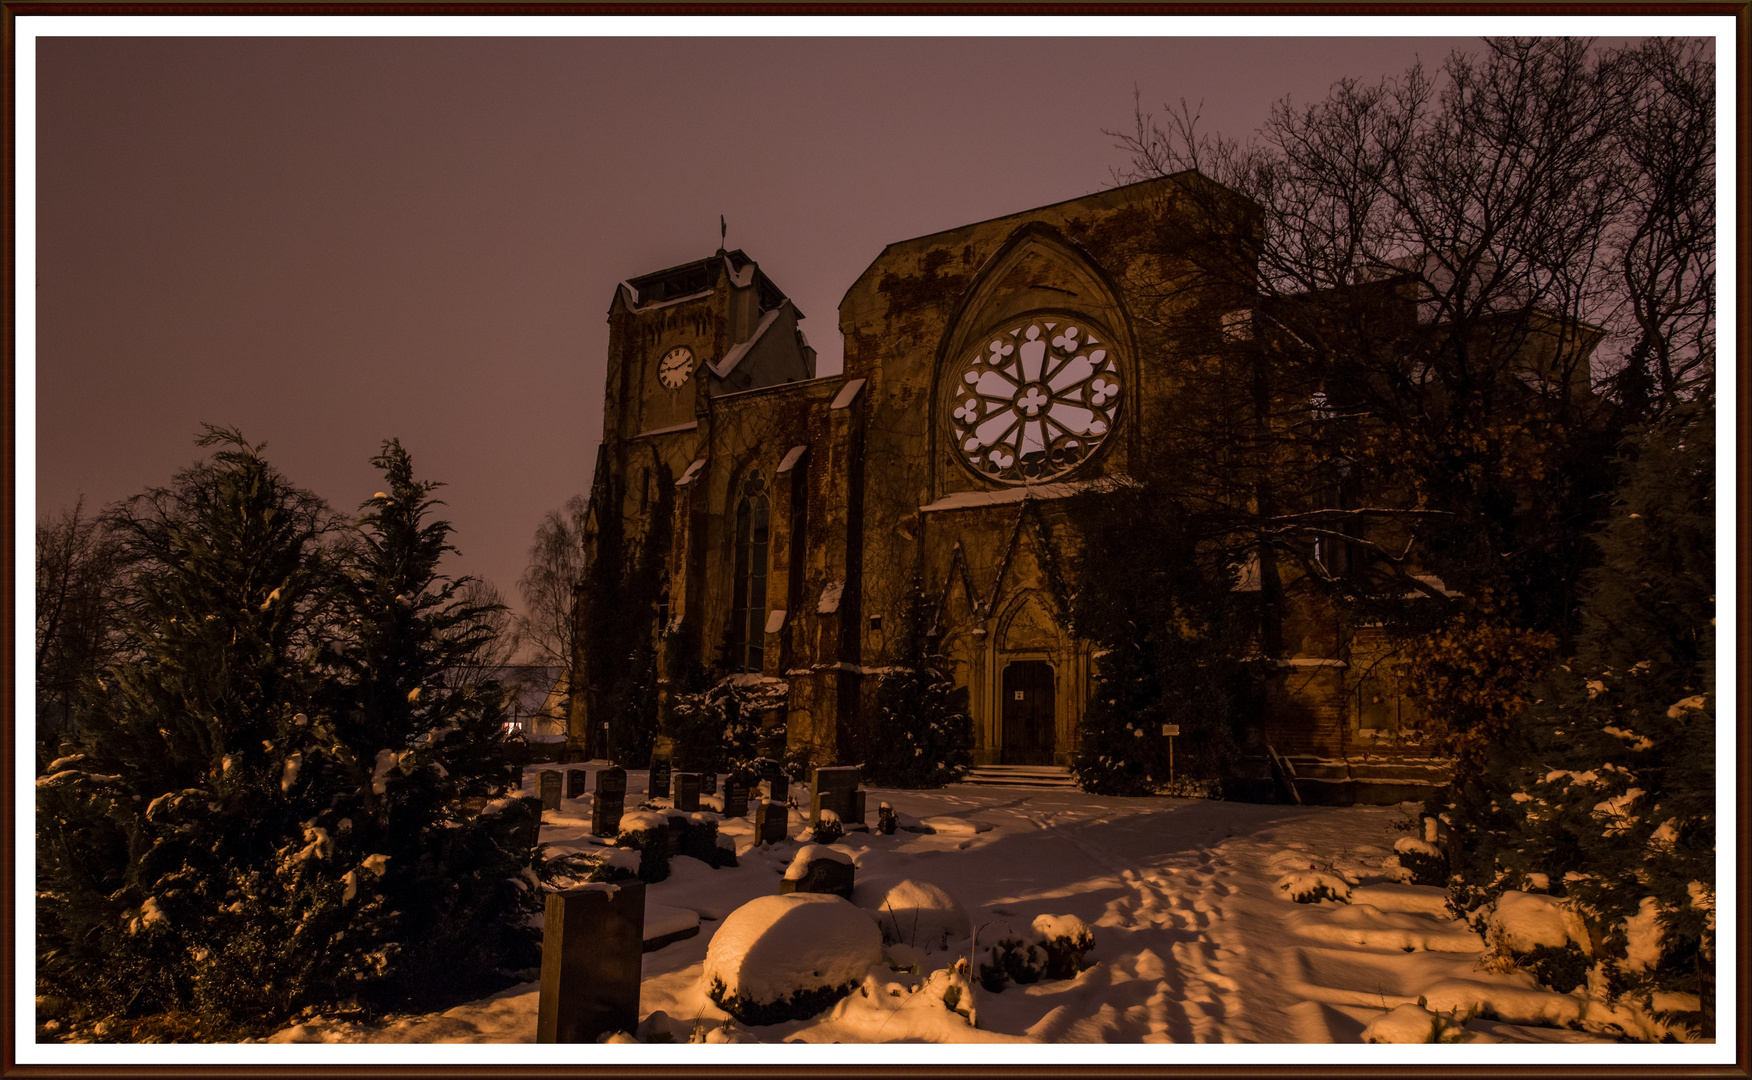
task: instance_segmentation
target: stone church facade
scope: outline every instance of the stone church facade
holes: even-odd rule
[[[915,580],[942,603],[940,621],[955,683],[968,689],[976,764],[1069,764],[1092,685],[1093,644],[1072,634],[1067,616],[1076,538],[1067,499],[1176,468],[1145,434],[1149,418],[1170,412],[1188,367],[1139,349],[1139,312],[1205,329],[1219,341],[1248,297],[1164,296],[1160,283],[1193,276],[1157,243],[1198,200],[1182,197],[1205,178],[1181,173],[889,245],[848,289],[837,313],[844,342],[844,372],[820,378],[795,305],[746,253],[735,250],[626,281],[612,297],[603,429],[587,535],[600,529],[600,514],[619,513],[625,536],[645,536],[668,507],[658,674],[665,687],[687,661],[782,682],[788,741],[818,764],[862,761],[879,674],[894,661],[907,594]],[[1378,665],[1350,666],[1367,641],[1342,641],[1319,603],[1299,602],[1294,581],[1283,584],[1283,660],[1255,741],[1287,753],[1342,757],[1359,729],[1406,725],[1406,705]],[[574,703],[573,739],[590,747],[588,709]],[[1153,282],[1148,298],[1131,282]]]

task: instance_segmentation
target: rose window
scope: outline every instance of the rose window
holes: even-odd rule
[[[1030,483],[1062,475],[1093,454],[1117,422],[1121,384],[1115,361],[1088,328],[1063,320],[1030,320],[990,336],[963,363],[954,394],[951,417],[957,449],[969,466],[992,480],[1007,483]]]

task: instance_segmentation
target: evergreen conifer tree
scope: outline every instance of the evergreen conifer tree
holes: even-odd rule
[[[195,1037],[222,1037],[274,1027],[301,1009],[350,999],[386,1005],[474,987],[499,969],[533,963],[529,866],[535,817],[523,802],[502,802],[471,816],[461,800],[502,791],[507,776],[498,747],[500,707],[492,686],[445,691],[436,676],[455,655],[474,647],[478,615],[435,570],[449,526],[423,523],[431,485],[413,481],[405,454],[391,442],[380,459],[392,490],[373,500],[354,543],[339,542],[333,520],[317,498],[292,486],[236,431],[210,428],[200,445],[220,447],[209,458],[112,515],[133,571],[127,615],[129,658],[92,694],[79,749],[38,782],[39,984],[45,994],[76,998],[98,1015],[193,1014]]]
[[[1589,576],[1576,657],[1546,678],[1529,708],[1489,758],[1484,776],[1460,788],[1444,809],[1461,835],[1456,902],[1472,910],[1510,889],[1548,891],[1563,898],[1588,923],[1592,987],[1600,997],[1629,998],[1702,1036],[1713,1032],[1715,836],[1714,611],[1715,522],[1713,400],[1678,405],[1632,442],[1630,462],[1607,523],[1597,536],[1602,562]]]
[[[871,783],[898,788],[937,788],[960,779],[969,766],[972,734],[965,688],[955,688],[948,674],[949,664],[941,649],[941,636],[936,623],[936,611],[916,578],[909,589],[900,629],[898,656],[878,684],[872,737],[864,771]]]
[[[322,688],[320,649],[333,601],[332,518],[318,498],[289,484],[237,431],[209,427],[198,445],[219,448],[162,489],[148,491],[108,515],[131,575],[124,613],[127,660],[96,676],[84,700],[77,751],[52,764],[38,783],[39,934],[38,979],[43,993],[74,1000],[97,1016],[187,1010],[220,1027],[288,1010],[310,972],[275,968],[268,956],[307,947],[275,876],[288,844],[302,841],[307,810],[280,790],[290,743],[299,742]]]
[[[1073,616],[1079,633],[1099,644],[1095,680],[1074,766],[1080,785],[1096,794],[1143,795],[1169,789],[1210,793],[1216,791],[1239,750],[1237,736],[1258,683],[1255,673],[1257,618],[1244,595],[1231,591],[1234,575],[1218,549],[1201,542],[1199,523],[1175,502],[1146,487],[1085,495],[1077,518],[1084,522]],[[1163,724],[1179,724],[1171,767]]]

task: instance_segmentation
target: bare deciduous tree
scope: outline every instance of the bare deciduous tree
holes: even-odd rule
[[[83,498],[72,509],[38,522],[36,534],[36,690],[39,739],[54,739],[64,730],[85,677],[96,674],[115,658],[120,647],[118,599],[121,564],[117,542],[100,518],[83,514]]]
[[[517,584],[527,610],[517,623],[521,641],[539,662],[569,668],[573,657],[575,630],[573,608],[575,588],[583,581],[585,565],[584,527],[589,501],[582,495],[573,495],[562,508],[549,511],[540,524],[531,547],[529,565]]]

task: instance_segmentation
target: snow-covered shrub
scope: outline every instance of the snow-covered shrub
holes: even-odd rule
[[[881,933],[868,915],[842,898],[832,894],[794,893],[759,897],[730,913],[711,940],[700,979],[710,1000],[743,1023],[763,1025],[806,1018],[824,1010],[858,986],[873,967],[883,964]]]
[[[551,857],[545,856],[545,850],[538,855],[533,869],[543,885],[554,891],[563,891],[587,883],[637,880],[641,859],[640,851],[616,846],[591,847]]]
[[[38,782],[38,980],[42,991],[76,999],[98,1014],[195,1012],[207,1027],[237,1034],[314,1006],[352,997],[375,1009],[484,991],[540,955],[526,918],[541,902],[530,871],[537,819],[528,802],[507,799],[494,814],[472,813],[469,803],[503,794],[508,774],[501,689],[480,676],[454,677],[492,643],[494,609],[439,572],[450,526],[430,519],[432,483],[415,480],[407,454],[392,440],[375,461],[389,481],[345,527],[314,496],[295,488],[235,431],[208,429],[213,456],[112,514],[130,566],[126,661],[105,672],[78,725],[82,743]]]
[[[896,813],[889,803],[882,801],[879,807],[877,817],[877,830],[880,835],[892,835],[896,832],[898,821]]]
[[[1069,915],[1058,916],[1042,914],[1034,920],[1033,929],[1047,954],[1045,978],[1058,980],[1073,978],[1087,966],[1083,957],[1095,945],[1093,932],[1082,919]]]
[[[936,884],[908,879],[895,884],[867,906],[880,927],[885,944],[902,943],[924,951],[947,951],[957,943],[966,941],[971,933],[971,922],[964,908],[954,897]]]
[[[865,779],[888,788],[935,788],[959,780],[971,763],[972,731],[965,688],[955,688],[948,659],[942,652],[936,609],[916,579],[909,588],[896,639],[898,645],[893,663],[880,677],[876,694],[876,713],[864,767]]]
[[[1412,884],[1428,886],[1443,886],[1447,884],[1448,874],[1447,861],[1440,848],[1427,841],[1412,837],[1402,837],[1395,841],[1394,848],[1396,862],[1405,872],[1401,879]]]
[[[714,868],[737,866],[733,842],[728,844],[719,842],[726,839],[718,833],[719,819],[716,815],[705,812],[694,812],[688,816],[688,824],[682,836],[679,854],[697,859]]]
[[[714,683],[675,695],[667,732],[673,741],[675,759],[688,771],[728,773],[732,772],[753,773],[768,744],[784,742],[785,732],[782,721],[775,727],[763,726],[771,710],[782,709],[789,687],[783,680],[749,673],[728,674]]]
[[[1342,878],[1335,875],[1313,870],[1293,872],[1282,876],[1275,882],[1275,889],[1284,897],[1299,903],[1317,903],[1328,899],[1342,903],[1349,903],[1351,895],[1351,885]]]
[[[665,880],[669,875],[668,822],[662,814],[649,811],[633,811],[623,815],[615,845],[636,850],[640,853],[640,863],[637,875],[642,882],[653,883]]]
[[[836,811],[823,809],[818,815],[812,833],[814,843],[820,845],[831,845],[844,837],[844,828]]]
[[[978,981],[983,988],[991,992],[1001,992],[1007,983],[1031,984],[1039,981],[1046,972],[1048,956],[1045,946],[1030,933],[1023,936],[1006,936],[983,949],[977,972]]]

